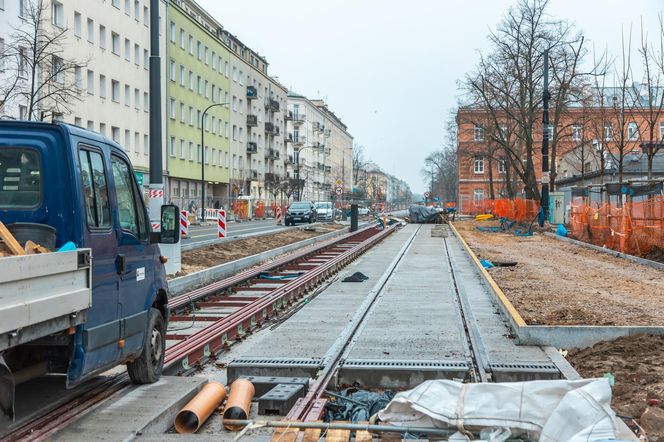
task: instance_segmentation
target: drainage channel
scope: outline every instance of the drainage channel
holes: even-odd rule
[[[287,312],[293,303],[396,230],[397,226],[390,226],[386,230],[371,226],[357,232],[330,240],[291,256],[285,257],[173,298],[169,304],[173,313],[167,334],[167,346],[164,369],[165,374],[189,374],[196,368],[213,359],[218,353],[279,314]],[[33,418],[28,422],[3,436],[3,441],[21,441],[42,440],[53,435],[88,412],[96,408],[107,399],[123,392],[131,385],[126,372],[109,377],[101,384],[97,383],[65,403]]]

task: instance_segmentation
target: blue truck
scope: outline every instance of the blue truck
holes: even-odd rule
[[[163,205],[161,213],[161,232],[153,232],[144,201],[130,161],[121,146],[97,133],[62,123],[0,121],[0,220],[19,242],[32,238],[39,244],[49,243],[54,250],[69,249],[73,250],[36,255],[0,256],[0,406],[5,418],[13,419],[14,383],[47,373],[64,373],[69,388],[119,364],[126,364],[129,376],[134,383],[151,383],[159,380],[164,362],[166,329],[168,320],[168,288],[164,266],[166,258],[161,255],[158,244],[176,244],[179,240],[179,209],[173,205]]]

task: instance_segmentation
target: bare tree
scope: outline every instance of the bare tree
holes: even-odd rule
[[[458,157],[457,153],[458,135],[458,130],[456,122],[453,118],[448,121],[446,128],[446,137],[441,148],[431,153],[425,158],[424,165],[420,173],[425,182],[429,183],[431,176],[431,171],[434,170],[434,192],[440,195],[441,198],[449,201],[457,199],[458,187]]]
[[[638,50],[641,60],[641,65],[643,69],[643,80],[638,90],[633,88],[634,94],[632,98],[636,107],[643,119],[645,136],[644,145],[647,158],[647,171],[649,181],[653,176],[653,161],[656,154],[660,151],[662,144],[658,131],[659,120],[664,113],[664,23],[660,13],[659,49],[650,43],[642,20],[641,25],[641,41]]]
[[[580,89],[583,76],[578,67],[586,53],[583,38],[569,22],[550,19],[546,14],[548,0],[520,0],[508,13],[489,37],[491,49],[487,55],[481,55],[476,71],[467,75],[462,85],[468,107],[481,109],[489,118],[490,124],[487,128],[492,142],[504,152],[510,168],[524,184],[525,196],[531,199],[539,199],[539,191],[534,162],[537,150],[534,130],[541,118],[543,71],[543,52],[549,50],[551,61],[551,85],[552,103],[558,110],[553,114],[552,123],[557,124],[564,120],[564,114]],[[555,165],[556,143],[555,136],[551,146],[551,157]],[[551,172],[555,178],[555,166]]]
[[[14,51],[14,47],[4,42],[0,47],[0,118],[2,118],[6,104],[10,102],[14,97],[20,79],[18,67],[18,54]]]
[[[352,157],[352,161],[353,185],[359,188],[360,187],[360,181],[364,171],[369,162],[364,155],[364,147],[356,142],[355,142],[353,146]]]
[[[41,119],[44,114],[56,115],[70,113],[72,104],[80,99],[79,92],[80,86],[75,76],[75,70],[86,65],[87,61],[69,58],[64,55],[64,45],[68,30],[56,22],[60,19],[51,16],[52,4],[51,0],[33,0],[27,2],[23,26],[15,29],[10,39],[11,51],[16,54],[17,60],[18,76],[27,79],[19,82],[14,90],[14,96],[23,98],[27,106],[26,119]],[[49,20],[53,19],[53,25]]]

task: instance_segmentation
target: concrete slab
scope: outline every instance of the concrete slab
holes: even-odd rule
[[[127,440],[140,433],[164,433],[170,429],[175,415],[202,387],[208,380],[197,377],[163,377],[157,383],[133,387],[123,395],[112,397],[71,425],[54,435],[50,440],[73,442],[77,441],[86,442],[90,440],[106,440],[110,441]]]

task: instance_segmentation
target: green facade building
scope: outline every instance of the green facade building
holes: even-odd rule
[[[201,206],[202,159],[205,155],[206,208],[229,207],[230,128],[229,97],[230,88],[229,67],[230,53],[217,36],[220,25],[193,2],[187,2],[186,10],[171,0],[167,9],[167,47],[165,56],[166,96],[166,122],[167,132],[166,161],[168,172],[168,194],[173,202],[186,209]],[[201,147],[201,124],[205,126],[204,139],[205,147]],[[207,111],[204,122],[201,117],[207,107],[217,104]]]

